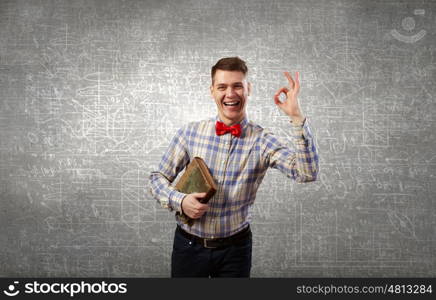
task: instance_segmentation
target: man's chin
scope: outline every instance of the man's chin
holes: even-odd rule
[[[233,123],[237,123],[241,121],[243,118],[243,114],[239,113],[235,114],[227,114],[229,113],[225,114],[224,115],[225,118]]]

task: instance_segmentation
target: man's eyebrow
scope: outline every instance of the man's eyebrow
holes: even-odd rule
[[[217,86],[226,86],[229,84],[223,83],[217,83]],[[241,85],[244,83],[240,82],[235,82],[230,85]]]

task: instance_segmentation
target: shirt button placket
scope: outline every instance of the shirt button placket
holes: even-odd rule
[[[224,145],[226,145],[225,150],[226,148],[226,152],[222,161],[222,169],[224,173],[222,177],[222,183],[224,183],[226,175],[225,173],[226,171],[226,166],[229,156],[231,140],[231,135],[229,134],[224,136],[226,137],[226,138],[224,142]]]

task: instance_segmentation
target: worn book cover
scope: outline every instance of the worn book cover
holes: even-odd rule
[[[205,192],[207,196],[199,201],[203,203],[207,203],[217,191],[217,187],[215,182],[207,166],[202,158],[198,157],[194,157],[194,159],[187,165],[185,173],[181,177],[175,187],[177,191],[187,194],[196,193],[200,193]],[[192,225],[193,220],[185,215],[181,215],[182,220],[187,224]]]

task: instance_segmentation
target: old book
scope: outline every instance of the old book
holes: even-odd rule
[[[198,157],[194,157],[194,159],[190,162],[186,168],[185,172],[180,178],[178,182],[175,187],[177,191],[187,194],[196,193],[200,193],[205,192],[206,196],[199,201],[202,203],[207,203],[217,191],[217,186],[206,164],[202,158]],[[179,215],[186,224],[192,225],[193,220],[185,215]]]

